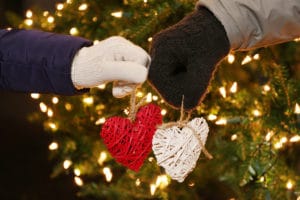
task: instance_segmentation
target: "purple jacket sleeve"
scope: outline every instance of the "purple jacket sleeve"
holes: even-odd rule
[[[51,93],[66,95],[71,95],[80,94],[88,91],[88,89],[81,90],[77,90],[74,86],[71,79],[71,67],[74,56],[79,49],[83,47],[92,45],[92,42],[79,37],[76,37],[45,32],[29,30],[0,30],[0,90],[9,90],[26,92]]]

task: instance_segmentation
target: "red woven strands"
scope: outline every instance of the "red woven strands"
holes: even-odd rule
[[[157,106],[153,104],[149,104],[140,108],[136,115],[135,121],[133,122],[126,118],[118,117],[114,117],[110,118],[105,122],[103,126],[100,134],[107,148],[111,154],[116,160],[118,162],[132,170],[138,171],[147,157],[151,150],[153,136],[156,130],[157,125],[162,123],[161,109]]]

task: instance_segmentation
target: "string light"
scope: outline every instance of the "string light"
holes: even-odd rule
[[[52,103],[55,104],[57,104],[59,101],[58,97],[53,97],[52,99]]]
[[[107,157],[107,153],[104,151],[102,151],[99,156],[98,160],[98,164],[102,166],[105,161],[106,161]]]
[[[64,6],[64,4],[60,3],[56,5],[56,9],[59,10],[63,10]]]
[[[81,174],[81,172],[79,168],[75,168],[74,170],[74,174],[77,176],[80,176]]]
[[[47,19],[47,20],[49,23],[53,23],[55,19],[54,18],[53,16],[49,16]]]
[[[149,162],[153,162],[154,161],[154,157],[149,157],[148,160]]]
[[[26,12],[26,16],[27,18],[31,18],[33,16],[33,12],[31,10],[27,10]]]
[[[159,175],[156,180],[156,187],[160,187],[158,188],[162,189],[166,188],[169,184],[170,181],[169,180],[167,176],[168,175]]]
[[[50,14],[49,13],[48,11],[44,11],[43,14],[44,17],[46,17]]]
[[[231,87],[230,90],[231,93],[236,93],[237,91],[237,82],[234,82]]]
[[[52,142],[48,147],[48,149],[52,151],[57,150],[59,146],[57,142]]]
[[[167,110],[166,109],[162,109],[161,111],[161,115],[164,116],[167,114]]]
[[[84,4],[81,4],[78,8],[79,11],[83,11],[87,10],[88,6],[86,3],[82,3]]]
[[[69,32],[71,35],[78,35],[79,33],[78,29],[76,27],[72,27]]]
[[[235,56],[232,54],[228,54],[227,59],[228,63],[230,64],[234,63],[235,60]]]
[[[263,90],[266,92],[268,92],[272,89],[271,88],[270,86],[266,84],[266,85],[263,86]]]
[[[82,179],[80,177],[76,176],[74,178],[74,183],[75,181],[76,185],[80,186],[84,186],[82,185],[84,184]]]
[[[300,140],[300,136],[298,135],[293,136],[291,139],[290,137],[290,142],[299,142]]]
[[[260,55],[259,54],[255,54],[253,57],[254,60],[259,60],[260,59]]]
[[[49,118],[53,117],[54,114],[52,109],[49,108],[47,112],[48,117],[51,117]]]
[[[288,141],[287,137],[282,137],[280,140],[281,143],[283,144],[287,142]]]
[[[100,125],[105,123],[106,119],[105,117],[101,117],[103,118],[99,118],[95,123],[95,125]]]
[[[153,196],[155,193],[156,189],[156,185],[154,184],[150,184],[150,194]]]
[[[100,89],[103,90],[106,88],[106,84],[102,84],[96,87]]]
[[[253,115],[256,117],[262,116],[261,115],[262,113],[258,110],[256,109],[252,111]]]
[[[84,104],[89,106],[93,104],[94,102],[94,101],[93,97],[85,97],[84,99],[83,97],[83,102]]]
[[[296,103],[294,111],[295,114],[300,114],[300,107],[298,103]]]
[[[145,4],[146,2],[147,4],[148,0],[143,0]]]
[[[116,12],[112,12],[111,14],[113,17],[120,18],[123,16],[123,12],[122,11],[118,11]]]
[[[227,124],[227,120],[223,118],[221,119],[220,119],[214,123],[217,125],[226,125]]]
[[[63,165],[64,169],[68,169],[72,164],[72,161],[70,160],[65,160],[63,163]]]
[[[113,176],[111,171],[110,168],[106,167],[104,169],[103,167],[103,172],[105,176],[107,182],[111,182]]]
[[[40,98],[40,94],[38,93],[31,93],[30,96],[31,94],[31,98],[35,99],[39,99]]]
[[[294,186],[291,180],[288,180],[287,184],[286,182],[286,188],[289,190],[293,189],[293,185]]]
[[[194,187],[195,186],[195,182],[191,181],[193,182],[189,182],[188,185],[190,187]]]
[[[266,181],[265,180],[264,176],[263,176],[261,177],[260,177],[259,181],[262,182]]]
[[[270,141],[271,137],[275,134],[274,133],[273,131],[269,131],[265,137],[265,139],[267,142]]]
[[[151,37],[149,37],[148,40],[148,42],[152,42],[153,38]]]
[[[213,121],[217,119],[217,116],[213,114],[209,114],[208,116],[208,120],[211,121]]]
[[[233,141],[237,139],[237,135],[235,134],[231,136],[231,140]]]
[[[252,59],[248,54],[243,60],[241,64],[242,65],[244,65],[249,63],[253,60]]]
[[[278,142],[274,144],[274,148],[277,149],[279,149],[283,147],[282,143],[280,142]]]
[[[158,96],[154,95],[153,94],[152,99],[153,101],[157,101],[158,100]]]
[[[49,124],[49,127],[53,130],[51,131],[56,131],[58,128],[56,124],[52,122],[49,122],[48,126]]]
[[[43,113],[47,112],[47,108],[48,109],[45,103],[41,102],[39,105],[41,112],[45,112]]]
[[[141,182],[139,178],[137,179],[136,179],[135,183],[137,187],[140,186]]]
[[[220,93],[223,98],[227,98],[225,97],[227,96],[225,87],[220,87],[219,90]]]
[[[139,91],[140,92],[137,92],[136,96],[140,98],[143,97],[144,93],[143,95],[143,92]]]
[[[65,103],[65,108],[67,111],[71,111],[73,108],[73,106],[69,103]]]
[[[32,26],[33,24],[33,20],[31,19],[25,19],[24,23],[28,26]]]
[[[296,42],[299,42],[300,41],[300,37],[293,40]]]
[[[152,93],[149,92],[146,97],[146,102],[150,103],[151,101],[152,103]]]
[[[67,0],[66,3],[68,4],[72,4],[73,0]]]

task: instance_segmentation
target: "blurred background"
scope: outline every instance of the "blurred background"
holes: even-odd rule
[[[49,178],[53,165],[48,158],[48,146],[50,142],[49,135],[43,131],[42,123],[30,123],[25,119],[28,114],[38,110],[38,105],[31,99],[29,94],[0,91],[0,181],[0,200],[31,200],[76,199],[75,193],[77,188],[73,182],[73,178],[66,175],[55,179]],[[27,9],[35,7],[39,7],[45,10],[52,10],[58,1],[54,0],[0,0],[0,28],[6,28],[9,24],[7,17],[7,13],[14,13],[23,18]]]

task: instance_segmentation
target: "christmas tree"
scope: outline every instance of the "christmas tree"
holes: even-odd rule
[[[201,116],[208,119],[210,130],[205,148],[215,157],[210,161],[202,154],[194,170],[183,183],[172,181],[162,168],[157,165],[155,157],[151,153],[138,173],[132,171],[119,164],[111,157],[99,135],[102,124],[111,116],[126,116],[128,112],[129,98],[117,99],[112,97],[110,84],[100,86],[84,95],[71,97],[34,94],[30,94],[40,106],[41,112],[32,114],[29,120],[42,122],[53,138],[53,142],[48,147],[52,159],[56,160],[57,164],[51,176],[56,177],[63,173],[73,174],[75,182],[80,189],[79,196],[97,199],[296,199],[300,199],[300,160],[297,153],[300,148],[300,62],[299,57],[300,47],[297,39],[292,42],[246,52],[231,54],[221,63],[204,101],[192,114],[193,117]],[[26,11],[26,18],[18,28],[38,29],[84,37],[96,42],[113,35],[121,35],[148,50],[153,35],[162,29],[174,24],[194,8],[196,1],[188,0],[173,1],[147,0],[140,1],[134,0],[68,0],[64,3],[57,4],[55,12],[43,11],[36,9]],[[145,97],[147,102],[153,102],[161,107],[164,122],[176,121],[181,114],[170,107],[145,83],[136,93],[139,99]]]

